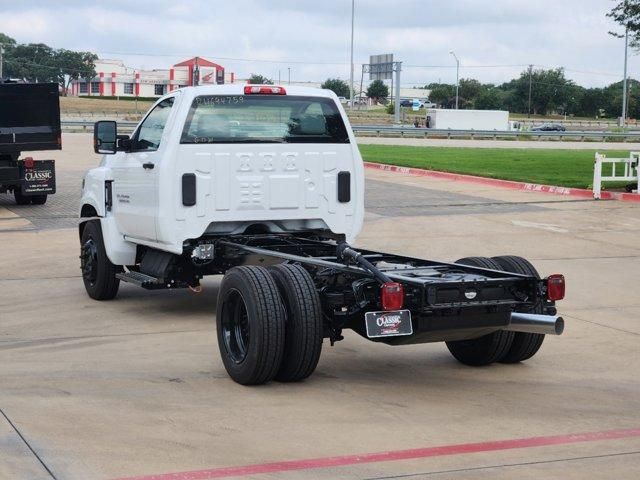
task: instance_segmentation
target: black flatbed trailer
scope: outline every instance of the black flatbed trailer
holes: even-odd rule
[[[22,152],[61,150],[61,129],[58,84],[52,83],[9,83],[0,81],[0,193],[13,192],[17,204],[42,204],[46,202],[47,195],[55,193],[55,160],[34,160],[30,157],[20,158]]]

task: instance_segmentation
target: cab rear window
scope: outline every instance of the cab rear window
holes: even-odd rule
[[[298,96],[270,95],[217,95],[213,96],[198,96],[193,100],[182,134],[181,143],[186,144],[211,143],[349,143],[348,133],[341,116],[333,100],[329,98]]]

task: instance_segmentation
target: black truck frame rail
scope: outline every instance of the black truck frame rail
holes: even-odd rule
[[[457,340],[475,338],[499,330],[557,334],[562,333],[563,321],[556,314],[555,302],[546,299],[546,281],[536,277],[458,264],[447,263],[367,250],[354,250],[345,243],[288,234],[245,235],[216,239],[202,239],[200,245],[213,245],[213,256],[209,272],[223,273],[238,265],[260,265],[265,266],[283,263],[299,264],[311,274],[319,293],[326,325],[325,334],[332,342],[342,339],[342,329],[349,328],[371,340],[395,345]],[[411,312],[413,328],[411,335],[376,338],[368,338],[364,320],[366,312],[383,310],[380,290],[388,281],[402,284],[404,292],[403,308]],[[543,315],[533,315],[522,312],[540,311]]]

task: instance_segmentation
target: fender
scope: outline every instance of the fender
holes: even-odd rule
[[[80,206],[91,205],[97,213],[98,217],[106,217],[105,196],[105,182],[112,179],[111,176],[111,172],[109,168],[102,166],[88,171],[84,178]],[[80,212],[80,216],[82,216],[82,212]]]
[[[130,242],[126,241],[122,235],[118,230],[114,216],[107,216],[100,219],[103,237],[106,253],[110,261],[115,265],[123,266],[136,264],[136,254],[137,250],[136,245]]]

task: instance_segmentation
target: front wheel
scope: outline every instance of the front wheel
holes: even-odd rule
[[[104,244],[100,222],[99,220],[87,221],[82,232],[81,243],[81,268],[84,285],[87,292],[90,297],[96,300],[107,300],[112,299],[116,296],[119,286],[120,280],[115,276],[121,269],[112,263],[107,256]]]
[[[514,333],[509,331],[500,330],[478,338],[466,340],[454,341],[446,342],[447,347],[453,356],[460,362],[466,365],[475,366],[482,366],[501,361],[509,351],[513,341]],[[495,270],[501,270],[500,265],[490,258],[482,257],[466,257],[455,262],[455,263],[465,265]]]

